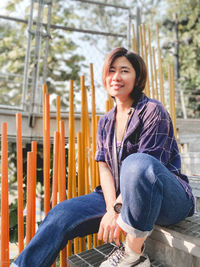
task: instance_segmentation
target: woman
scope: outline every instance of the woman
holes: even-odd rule
[[[174,137],[172,122],[168,113],[158,101],[147,98],[142,92],[145,86],[147,74],[146,67],[141,57],[135,53],[128,51],[124,48],[115,48],[108,56],[103,67],[103,83],[108,93],[115,99],[116,107],[101,118],[98,125],[96,160],[99,164],[101,186],[99,186],[90,194],[65,201],[59,204],[49,212],[34,237],[12,266],[40,267],[51,266],[59,251],[66,245],[67,241],[76,237],[98,232],[98,238],[107,242],[114,242],[120,247],[104,261],[100,266],[151,266],[148,256],[144,254],[144,242],[151,233],[155,224],[166,225],[174,224],[193,214],[194,210],[194,200],[188,178],[181,173],[180,157],[176,141]],[[120,245],[119,235],[121,228],[126,234],[125,244]]]

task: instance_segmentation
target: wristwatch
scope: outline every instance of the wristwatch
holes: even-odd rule
[[[122,204],[123,203],[115,203],[115,205],[113,207],[115,212],[118,214],[121,212]]]

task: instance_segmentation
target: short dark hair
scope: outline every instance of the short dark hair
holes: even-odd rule
[[[135,98],[140,96],[145,87],[146,82],[147,78],[147,70],[146,65],[144,61],[140,55],[132,51],[128,51],[125,47],[119,47],[114,49],[108,54],[103,67],[102,75],[102,79],[104,87],[106,88],[106,78],[109,72],[109,70],[113,63],[116,59],[123,56],[127,58],[127,59],[132,65],[136,73],[136,78],[135,85],[131,94],[131,95],[135,100]]]

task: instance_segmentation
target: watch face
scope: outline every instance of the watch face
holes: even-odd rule
[[[119,214],[121,211],[122,203],[117,203],[114,205],[114,209],[117,214]]]

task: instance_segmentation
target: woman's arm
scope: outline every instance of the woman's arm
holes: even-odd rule
[[[117,245],[120,245],[119,237],[120,235],[120,229],[116,222],[118,215],[114,210],[113,207],[116,201],[116,193],[114,184],[114,180],[109,168],[105,162],[99,162],[100,180],[106,204],[106,208],[107,212],[106,213],[103,217],[101,221],[98,234],[98,237],[101,241],[103,238],[104,242],[111,242],[114,240]]]
[[[106,210],[108,211],[111,209],[113,209],[113,206],[116,200],[116,193],[114,184],[114,180],[109,168],[105,162],[99,162],[100,180],[101,185],[103,192],[106,204]]]

